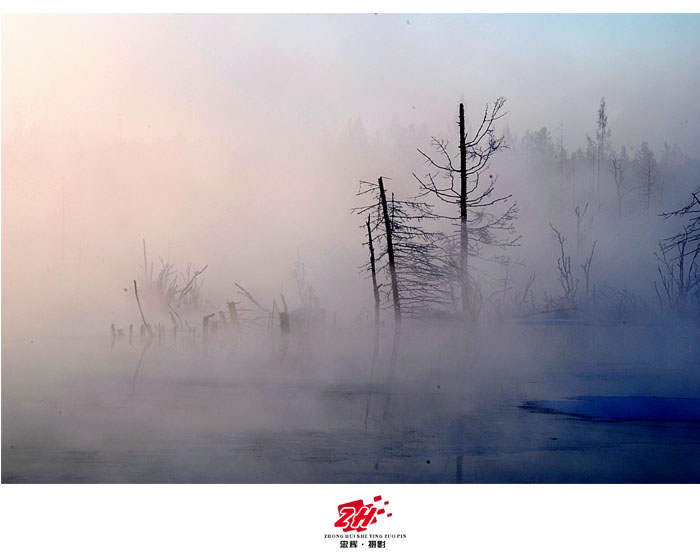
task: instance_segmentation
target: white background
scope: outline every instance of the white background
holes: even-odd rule
[[[698,557],[698,486],[510,485],[386,485],[162,485],[158,486],[88,485],[3,485],[0,494],[2,501],[2,549],[6,558],[285,558],[377,557],[386,558],[587,558],[650,558],[677,559]],[[386,549],[340,549],[339,539],[324,539],[325,534],[341,531],[333,527],[339,504],[361,498],[368,503],[377,493],[390,502],[391,518],[380,518],[368,533],[406,533],[407,539],[386,539]]]
[[[5,558],[304,558],[357,557],[455,559],[478,558],[660,558],[669,559],[698,558],[698,508],[700,493],[698,485],[673,486],[533,485],[486,486],[424,485],[234,485],[180,486],[65,485],[2,485],[0,492],[0,553]],[[481,4],[459,2],[403,3],[365,2],[333,6],[334,11],[460,12],[465,11],[692,11],[690,2],[636,3],[587,2],[579,5],[554,2]],[[201,1],[196,3],[126,1],[99,4],[83,2],[4,2],[4,12],[190,11],[327,11],[329,6],[321,2],[247,4]],[[358,499],[370,501],[377,493],[390,502],[391,518],[381,518],[370,532],[406,533],[407,539],[386,539],[386,549],[340,549],[339,539],[324,539],[324,534],[339,531],[334,528],[338,504]]]

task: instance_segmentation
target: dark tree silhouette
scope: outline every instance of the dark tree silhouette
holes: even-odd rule
[[[431,205],[413,200],[399,200],[386,192],[383,178],[379,178],[377,183],[361,181],[358,195],[371,195],[375,198],[371,204],[353,209],[355,213],[368,216],[363,226],[367,231],[367,244],[370,248],[370,260],[362,268],[372,275],[375,294],[384,293],[391,302],[394,312],[395,323],[398,327],[403,316],[422,317],[441,310],[450,305],[450,295],[447,262],[444,255],[445,236],[441,233],[428,231],[423,227],[423,221],[436,219]],[[389,278],[390,286],[389,292],[383,292],[381,288],[386,284],[378,282],[382,276]]]
[[[662,307],[665,303],[673,314],[684,316],[689,312],[689,303],[693,302],[697,305],[696,312],[700,312],[700,188],[691,195],[691,201],[684,207],[673,212],[662,214],[665,218],[677,217],[689,219],[678,234],[664,239],[659,242],[659,252],[655,254],[660,262],[658,270],[661,287],[654,281],[655,289]]]
[[[398,287],[398,282],[393,244],[393,230],[388,210],[388,206],[382,176],[376,184],[366,181],[361,181],[357,196],[370,195],[374,198],[372,203],[365,206],[353,208],[352,212],[362,215],[367,214],[367,220],[366,224],[369,238],[367,244],[371,244],[370,261],[362,268],[371,271],[376,288],[375,295],[379,292],[380,285],[376,281],[377,273],[388,273],[391,284],[391,294],[393,302],[395,324],[397,331],[401,322],[401,299]],[[378,256],[374,252],[375,243],[381,243],[382,246]],[[377,263],[386,255],[386,263],[377,268]]]
[[[393,231],[394,229],[389,216],[386,194],[383,183],[383,178],[379,176],[378,181],[379,200],[381,207],[381,215],[385,231],[386,251],[391,282],[391,286],[394,306],[395,322],[398,331],[401,321],[401,300],[398,288],[398,279],[396,270],[395,257],[393,246]]]
[[[469,261],[470,256],[480,256],[482,245],[505,247],[517,243],[513,222],[517,213],[517,204],[513,203],[498,213],[487,212],[485,208],[494,207],[509,200],[512,195],[494,196],[496,177],[490,173],[485,185],[481,178],[488,170],[492,156],[505,147],[504,137],[496,134],[496,122],[506,114],[503,110],[506,98],[497,99],[491,107],[487,105],[479,125],[471,132],[467,131],[463,102],[459,107],[459,148],[457,154],[453,154],[447,141],[433,137],[432,144],[439,157],[439,162],[419,149],[431,169],[423,179],[414,174],[420,185],[422,195],[433,195],[441,202],[458,205],[459,211],[458,216],[439,216],[457,222],[459,229],[458,261],[451,260],[457,267],[455,276],[459,282],[462,315],[466,316],[471,312],[474,317],[475,308],[471,304],[475,291],[470,280]],[[454,161],[458,156],[459,164],[455,165]],[[498,234],[505,233],[505,237]]]

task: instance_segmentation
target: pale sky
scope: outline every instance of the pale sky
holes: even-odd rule
[[[310,129],[332,129],[350,118],[361,118],[369,130],[382,130],[394,117],[402,123],[434,123],[444,104],[452,105],[456,95],[477,106],[502,94],[509,99],[511,128],[516,131],[542,126],[552,129],[562,120],[572,143],[582,143],[583,133],[592,130],[595,111],[602,95],[607,98],[612,126],[621,142],[630,143],[642,136],[652,142],[671,138],[697,151],[700,110],[700,15],[417,15],[103,16],[6,16],[3,28],[3,113],[10,131],[18,112],[28,121],[42,119],[75,121],[76,112],[103,133],[116,128],[121,113],[124,134],[159,137],[188,131],[188,127],[227,130],[242,118],[264,115]]]

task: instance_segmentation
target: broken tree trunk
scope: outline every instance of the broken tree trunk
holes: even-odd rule
[[[401,322],[401,312],[400,297],[398,289],[398,283],[393,246],[391,221],[390,221],[385,190],[382,177],[379,177],[378,181],[380,193],[380,199],[386,233],[387,252],[388,256],[392,288],[395,322],[395,327],[398,332]]]

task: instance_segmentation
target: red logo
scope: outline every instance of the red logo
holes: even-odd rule
[[[345,532],[355,531],[360,532],[366,531],[369,525],[376,523],[378,515],[386,514],[387,517],[391,517],[393,513],[386,513],[384,506],[388,505],[389,501],[382,502],[382,496],[375,496],[372,504],[364,504],[362,500],[357,500],[343,504],[338,506],[339,519],[335,522],[334,526],[340,528]]]

